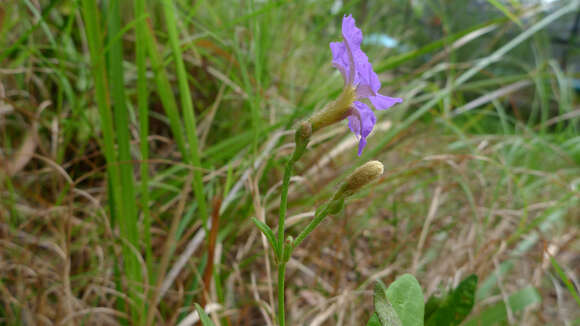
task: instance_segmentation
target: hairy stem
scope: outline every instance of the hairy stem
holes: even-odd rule
[[[316,212],[315,216],[311,222],[307,226],[298,236],[294,242],[292,247],[295,248],[300,245],[307,236],[321,223],[324,218],[328,216],[330,210],[331,204],[325,204],[321,209]]]
[[[285,326],[285,304],[284,300],[285,294],[285,284],[284,286],[286,263],[281,261],[278,266],[278,282],[277,286],[278,290],[278,326]]]
[[[279,214],[278,231],[278,238],[279,250],[278,255],[279,259],[278,270],[278,322],[279,326],[285,326],[284,283],[284,281],[286,264],[284,260],[284,230],[287,205],[287,200],[289,184],[295,161],[294,159],[294,155],[293,155],[288,161],[285,167],[281,192],[281,198]]]

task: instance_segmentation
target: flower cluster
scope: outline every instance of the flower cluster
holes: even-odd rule
[[[330,42],[330,47],[333,59],[332,63],[342,74],[344,81],[344,88],[338,100],[334,102],[320,114],[314,117],[311,121],[315,129],[325,126],[338,120],[348,118],[348,124],[353,133],[360,137],[358,152],[359,157],[366,144],[366,139],[372,130],[376,122],[376,118],[370,107],[359,100],[366,98],[378,110],[385,110],[397,103],[401,103],[403,99],[385,96],[378,93],[381,86],[379,79],[366,55],[361,49],[361,45],[363,37],[360,29],[356,27],[354,18],[350,15],[343,17],[342,26],[343,42]]]

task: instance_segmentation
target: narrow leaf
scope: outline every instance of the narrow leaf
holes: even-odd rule
[[[506,7],[500,2],[496,0],[487,0],[490,4],[494,6],[499,10],[507,17],[519,26],[522,27],[522,24],[518,17],[509,11],[510,10]]]
[[[580,297],[577,290],[576,289],[566,274],[560,266],[553,256],[550,256],[550,260],[553,267],[556,271],[561,280],[563,281],[572,296],[575,300],[579,307],[580,305]]]
[[[197,312],[198,312],[201,322],[203,326],[215,326],[215,325],[203,309],[199,304],[195,303],[195,307]]]
[[[254,217],[252,217],[252,220],[256,225],[262,232],[265,235],[273,249],[275,254],[278,259],[279,257],[279,248],[278,243],[274,234],[270,227],[266,224],[260,221]]]

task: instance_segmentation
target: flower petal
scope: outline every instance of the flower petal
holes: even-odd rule
[[[359,140],[358,152],[358,156],[361,156],[363,150],[367,143],[366,138],[367,137],[361,137],[360,142]]]
[[[356,27],[354,18],[351,15],[343,17],[342,26],[342,32],[344,40],[346,41],[353,52],[356,49],[360,48],[362,41],[363,36],[362,35],[362,31]]]
[[[376,118],[371,108],[364,103],[363,102],[355,101],[353,104],[355,108],[359,113],[362,121],[360,134],[364,137],[368,136],[371,132],[376,122]]]
[[[368,61],[368,59],[361,50],[360,52],[364,54],[364,58],[361,57],[361,60],[358,61],[356,65],[357,77],[355,79],[357,83],[357,94],[358,98],[366,98],[377,95],[376,93],[378,89],[375,89],[373,83],[373,78],[376,78],[376,75],[372,69],[372,65]],[[358,89],[362,90],[359,93]]]
[[[371,132],[376,122],[376,118],[372,110],[365,104],[356,100],[353,104],[354,107],[351,115],[348,116],[348,123],[351,130],[355,135],[360,136],[359,149],[358,155],[361,155],[362,151],[366,144],[366,138]]]
[[[350,67],[350,63],[349,65],[350,60],[348,55],[347,48],[343,42],[331,42],[330,47],[332,54],[333,58],[332,62],[334,67],[336,67],[341,73],[346,84],[348,80],[348,74]]]
[[[371,87],[375,93],[378,93],[381,87],[381,83],[379,79],[377,74],[374,71],[372,67],[369,63],[370,67],[367,73],[368,73],[368,77],[369,83],[371,86]]]
[[[395,104],[397,103],[401,103],[403,99],[399,98],[395,98],[386,96],[379,94],[376,95],[378,96],[369,97],[369,99],[373,105],[377,110],[384,110],[389,108]]]
[[[376,94],[368,84],[361,83],[357,86],[356,90],[356,94],[357,98],[367,98],[373,96],[377,95]]]

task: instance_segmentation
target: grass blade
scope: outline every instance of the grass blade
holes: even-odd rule
[[[136,53],[137,75],[137,96],[139,116],[139,139],[141,158],[140,168],[141,180],[140,202],[143,215],[143,234],[147,265],[149,274],[151,275],[152,269],[153,257],[151,243],[151,219],[149,205],[149,166],[148,162],[149,156],[148,136],[149,132],[148,90],[146,73],[147,37],[147,30],[146,21],[141,18],[146,16],[145,4],[145,0],[135,0],[135,16],[138,21],[136,28]]]
[[[163,0],[163,9],[168,31],[170,44],[175,61],[179,87],[180,98],[184,116],[186,134],[189,146],[188,157],[188,162],[197,168],[201,167],[200,155],[197,134],[196,119],[186,73],[185,67],[179,42],[175,14],[175,10],[171,0]],[[206,202],[203,186],[202,176],[199,169],[193,170],[193,187],[199,211],[199,215],[202,219],[206,228],[208,217]]]
[[[142,289],[142,278],[140,264],[132,248],[139,248],[139,235],[137,225],[137,209],[135,199],[135,188],[132,161],[130,150],[131,145],[127,101],[125,90],[122,41],[120,37],[110,40],[110,48],[107,54],[109,77],[111,82],[110,87],[111,97],[113,101],[113,114],[116,134],[121,188],[113,190],[120,193],[120,198],[122,202],[123,215],[119,216],[120,236],[128,242],[123,247],[125,266],[125,273],[129,281],[129,294],[136,304],[139,310],[143,310]],[[120,7],[118,1],[110,1],[106,16],[108,32],[109,37],[118,34],[121,29]],[[132,311],[134,323],[142,316],[142,312]]]
[[[508,8],[505,7],[502,3],[497,0],[487,0],[488,2],[499,10],[507,17],[515,23],[520,27],[522,27],[523,26],[521,22],[517,16],[510,12]]]

